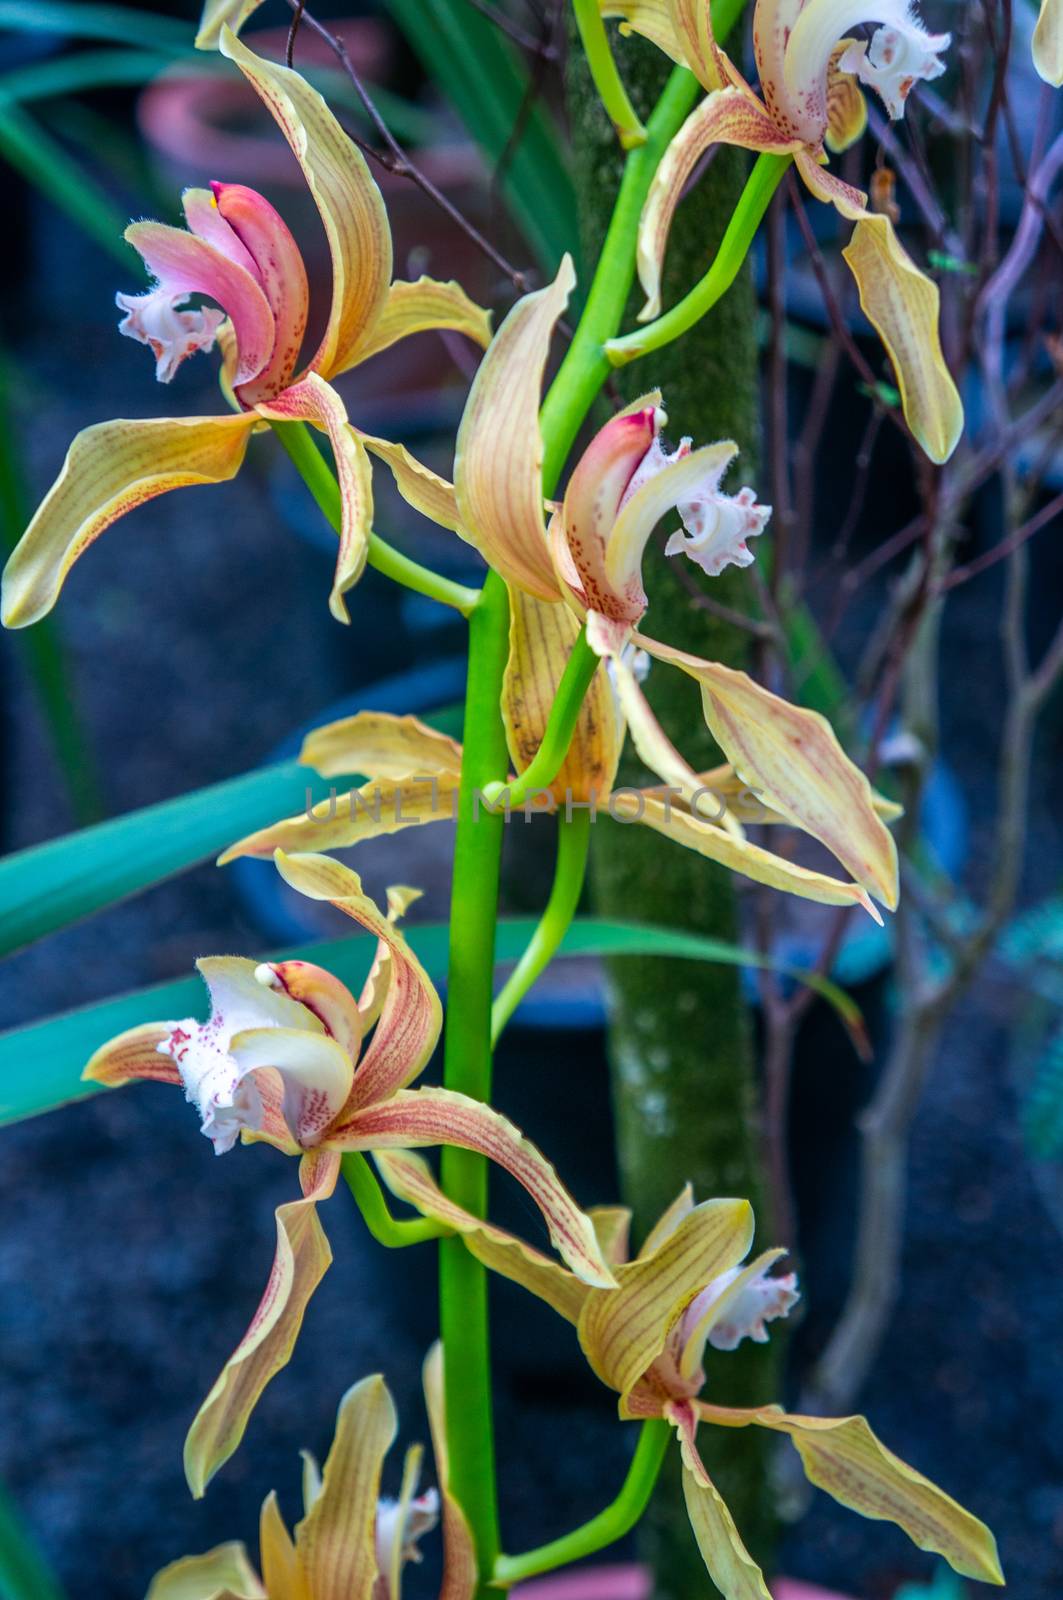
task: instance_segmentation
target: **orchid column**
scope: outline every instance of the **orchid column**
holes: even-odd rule
[[[670,1202],[676,1172],[691,1178],[699,1191],[743,1194],[760,1210],[761,1186],[753,1129],[753,1063],[749,1022],[735,968],[705,965],[681,974],[659,960],[612,963],[613,1024],[610,1043],[623,1192],[643,1233]],[[653,376],[667,394],[671,434],[738,441],[743,482],[755,478],[758,437],[757,369],[752,282],[745,271],[723,301],[698,328],[654,357]],[[659,922],[726,939],[736,936],[733,880],[713,865],[676,851],[651,831],[603,822],[594,832],[593,862],[595,893],[604,913]],[[582,50],[570,51],[569,94],[576,180],[587,255],[592,260],[609,218],[624,156],[592,85]],[[695,282],[713,256],[750,166],[744,153],[723,148],[671,232],[668,265],[680,284]],[[745,636],[694,607],[675,567],[650,548],[643,563],[654,623],[685,648],[735,667],[747,667]],[[676,1460],[665,1467],[662,1489],[640,1529],[661,1596],[698,1595],[705,1587],[700,1558],[689,1531]],[[706,1440],[712,1470],[738,1514],[758,1560],[769,1565],[774,1523],[765,1481],[766,1439],[749,1433]],[[678,674],[652,670],[644,688],[667,732],[680,748],[705,755],[694,767],[713,765],[697,691]],[[646,42],[614,40],[623,77],[642,115],[653,105],[667,75],[667,61]],[[773,1392],[777,1346],[745,1344],[727,1365],[728,1392],[736,1404],[754,1404],[760,1393]],[[733,568],[713,580],[713,597],[735,604],[745,585]],[[646,373],[637,364],[616,374],[625,401],[645,389]],[[633,752],[621,765],[620,782],[646,780]],[[627,321],[631,326],[642,297],[635,291]]]

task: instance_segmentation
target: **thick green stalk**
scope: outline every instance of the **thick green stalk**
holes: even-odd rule
[[[368,1230],[376,1241],[388,1248],[400,1248],[451,1235],[451,1229],[429,1218],[396,1219],[391,1215],[378,1181],[365,1157],[358,1151],[348,1151],[341,1159],[342,1174],[360,1210]]]
[[[789,155],[762,153],[758,158],[735,206],[720,244],[706,273],[689,293],[664,315],[631,333],[607,342],[605,349],[609,362],[618,367],[663,348],[686,334],[707,315],[732,285],[745,262],[761,221],[774,194],[792,159]]]
[[[623,1485],[615,1500],[585,1525],[543,1546],[518,1556],[501,1556],[493,1569],[495,1585],[504,1587],[561,1567],[598,1551],[622,1538],[642,1516],[655,1485],[671,1434],[671,1427],[661,1419],[643,1423],[633,1459]]]
[[[555,874],[549,899],[535,932],[516,966],[495,1000],[492,1013],[492,1043],[495,1047],[500,1036],[517,1007],[556,954],[577,910],[584,882],[589,849],[591,818],[589,811],[573,811],[571,818],[559,813]]]
[[[508,759],[499,702],[508,651],[508,597],[504,582],[492,571],[470,618],[468,674],[464,722],[462,769],[452,885],[444,1073],[445,1087],[486,1102],[491,1092],[491,1014],[500,863],[505,817],[484,808],[479,792]],[[440,1241],[440,1320],[445,1359],[445,1402],[452,1488],[471,1526],[481,1574],[491,1573],[500,1547],[494,1451],[486,1270],[466,1249],[460,1238]],[[448,1196],[476,1216],[486,1216],[488,1184],[485,1157],[445,1145],[441,1160],[441,1183]]]
[[[484,786],[484,798],[490,805],[514,808],[521,806],[534,791],[547,789],[557,775],[566,757],[585,696],[601,663],[581,631],[574,645],[561,678],[539,748],[524,772],[510,784],[498,779]]]
[[[403,586],[454,608],[468,618],[477,603],[480,592],[449,580],[413,561],[372,533],[369,540],[368,565]],[[341,524],[341,500],[336,478],[304,422],[271,422],[271,427],[302,477],[323,514],[338,534]]]

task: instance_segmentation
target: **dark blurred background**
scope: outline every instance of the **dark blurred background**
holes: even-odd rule
[[[272,1208],[295,1191],[293,1166],[261,1148],[216,1160],[180,1095],[144,1087],[80,1104],[0,1134],[0,1476],[74,1600],[137,1600],[160,1564],[227,1538],[255,1539],[258,1504],[271,1486],[296,1517],[300,1445],[324,1455],[341,1392],[364,1372],[384,1369],[401,1408],[404,1440],[425,1437],[418,1368],[434,1330],[431,1252],[383,1257],[342,1193],[323,1215],[336,1262],[312,1305],[291,1366],[267,1389],[241,1449],[198,1505],[188,1497],[179,1456],[187,1423],[257,1304],[272,1253]],[[8,852],[51,838],[97,810],[114,815],[253,768],[343,705],[429,710],[460,698],[462,634],[435,606],[397,594],[371,571],[352,596],[350,629],[335,626],[325,608],[333,551],[301,486],[267,438],[255,440],[236,483],[165,496],[108,532],[68,580],[54,621],[85,746],[74,797],[57,762],[21,636],[2,639],[2,847]],[[993,1526],[1016,1600],[1052,1600],[1063,1588],[1063,1363],[1058,1332],[1061,1195],[1057,1161],[1032,1155],[1022,1131],[1023,1085],[1053,998],[1017,1001],[1014,973],[999,961],[954,1020],[914,1134],[903,1297],[862,1407],[892,1446]],[[213,360],[188,361],[166,391],[154,385],[149,353],[117,335],[113,293],[142,286],[137,257],[120,260],[7,164],[0,165],[7,243],[0,261],[4,423],[31,508],[54,478],[73,433],[102,418],[218,410]],[[118,86],[34,106],[46,130],[82,165],[115,215],[176,217],[180,188],[213,177],[256,184],[275,201],[306,248],[318,297],[329,283],[321,233],[286,151],[258,118],[244,87],[217,73],[200,83],[171,74],[148,90]],[[204,866],[14,957],[0,971],[0,1025],[8,1027],[186,971],[203,952],[254,952],[300,932],[264,865],[233,871]],[[539,1308],[498,1285],[498,1398],[504,1529],[510,1549],[537,1543],[592,1515],[616,1490],[631,1441],[613,1422],[613,1401],[581,1368],[573,1339]],[[587,968],[563,978],[513,1032],[500,1054],[497,1102],[549,1151],[584,1203],[615,1195],[599,990]],[[829,1261],[842,1258],[851,1220],[854,1117],[870,1082],[823,1022],[802,1055],[793,1132],[798,1192],[821,1266],[808,1308],[813,1327],[839,1300]],[[1001,688],[985,636],[998,612],[991,584],[970,586],[948,615],[954,692],[944,711],[958,800],[950,814],[974,874],[985,864],[983,751],[999,717]],[[343,381],[350,412],[366,430],[400,437],[445,472],[470,352],[425,335]],[[516,256],[524,249],[477,155],[386,18],[347,3],[317,13],[351,16],[368,75],[414,107],[437,179]],[[935,1569],[896,1532],[853,1518],[819,1495],[784,1542],[783,1569],[867,1600],[882,1600]],[[455,276],[486,303],[504,303],[506,286],[413,188],[388,180],[400,275]],[[1028,900],[1059,885],[1058,705],[1039,749]],[[422,915],[445,916],[448,841],[405,836],[385,853],[356,862],[374,890],[395,879],[430,885]],[[395,542],[459,576],[469,572],[469,551],[411,517],[377,476],[380,530]],[[46,33],[0,35],[0,69],[67,58],[91,47]],[[506,880],[509,909],[534,910],[542,880],[524,839]],[[1058,544],[1037,546],[1035,581],[1050,619],[1061,595]],[[871,586],[847,619],[839,653],[855,656],[883,594]],[[873,509],[890,528],[906,486],[887,465]],[[537,1220],[499,1184],[500,1215],[537,1237]],[[861,420],[839,418],[839,451],[856,448]],[[193,30],[197,5],[153,6]],[[410,1593],[430,1592],[431,1566],[410,1576]],[[279,0],[254,25],[285,26]],[[873,513],[856,546],[875,542]]]

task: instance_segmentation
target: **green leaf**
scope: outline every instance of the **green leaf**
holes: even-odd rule
[[[129,270],[129,249],[121,237],[127,221],[88,171],[77,161],[19,105],[0,101],[0,156],[33,184],[106,252]]]
[[[4,1600],[65,1600],[64,1593],[25,1530],[18,1513],[5,1491],[0,1486],[0,1597]]]
[[[119,817],[8,856],[0,865],[0,957],[217,854],[243,834],[304,809],[308,787],[318,799],[329,792],[313,771],[293,761],[259,770]]]
[[[389,0],[389,9],[427,71],[456,110],[492,167],[508,152],[502,192],[545,273],[552,277],[566,249],[578,259],[578,233],[574,188],[551,120],[538,99],[532,106],[513,150],[508,149],[530,81],[528,70],[496,26],[464,0]]]
[[[83,1065],[98,1046],[121,1031],[147,1021],[177,1018],[201,1012],[206,994],[200,979],[193,974],[0,1034],[0,1125],[31,1117],[101,1090],[99,1085],[80,1081]],[[855,1040],[862,1036],[862,1015],[853,1001],[829,980],[763,958],[724,941],[646,925],[600,919],[580,919],[572,924],[560,949],[561,956],[648,955],[717,962],[744,967],[770,966],[807,984],[832,1005]],[[357,993],[372,958],[376,942],[367,935],[356,936],[270,953],[264,960],[303,958],[325,966]],[[407,931],[410,942],[436,982],[446,974],[449,929],[442,923],[412,925]],[[503,919],[498,926],[497,959],[502,964],[519,958],[538,923],[533,919]]]
[[[79,0],[7,0],[0,0],[0,28],[28,32],[54,32],[77,37],[99,39],[180,53],[188,51],[191,39],[191,27],[189,23],[162,17],[153,12],[114,5],[83,3]]]

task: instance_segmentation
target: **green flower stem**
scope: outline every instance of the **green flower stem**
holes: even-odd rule
[[[494,1047],[517,1007],[556,954],[576,912],[583,886],[589,850],[591,816],[588,811],[573,811],[570,818],[563,813],[558,816],[557,858],[551,893],[538,926],[513,971],[496,998],[492,1010],[492,1043]]]
[[[395,549],[374,532],[369,537],[368,565],[399,584],[457,610],[467,618],[477,603],[480,591],[456,583],[413,561]],[[338,534],[341,526],[341,502],[336,478],[317,445],[306,424],[301,422],[270,422],[271,427],[294,464],[329,523]]]
[[[400,1248],[451,1235],[451,1231],[445,1225],[427,1218],[396,1219],[391,1215],[377,1177],[361,1152],[349,1151],[343,1155],[341,1163],[342,1174],[360,1210],[369,1232],[382,1245],[389,1248]]]
[[[635,1453],[623,1485],[615,1500],[587,1523],[556,1540],[518,1556],[500,1556],[493,1567],[495,1587],[505,1587],[568,1564],[608,1546],[628,1532],[642,1516],[656,1482],[671,1433],[669,1425],[661,1419],[643,1422]]]
[[[633,149],[646,143],[647,134],[630,101],[614,60],[598,0],[574,0],[574,15],[590,71],[600,99],[617,132],[623,149]]]
[[[622,337],[609,340],[605,346],[605,352],[612,366],[620,366],[672,343],[700,321],[730,287],[744,262],[768,205],[792,159],[790,155],[762,153],[757,160],[736,206],[712,265],[697,285],[672,309],[648,325]]]
[[[601,661],[586,641],[585,633],[581,631],[574,645],[559,684],[539,749],[523,773],[509,785],[499,779],[485,784],[481,793],[487,806],[504,810],[522,806],[527,798],[537,790],[547,789],[557,775],[566,757],[584,699]]]
[[[500,707],[502,681],[508,654],[508,597],[504,581],[491,571],[470,621],[462,765],[452,885],[444,1066],[444,1086],[486,1103],[491,1096],[491,1014],[500,863],[505,818],[480,804],[481,788],[508,758]],[[439,1249],[440,1322],[445,1358],[445,1406],[452,1489],[471,1527],[481,1574],[491,1573],[499,1548],[492,1409],[486,1270],[465,1248],[460,1238],[442,1239]],[[488,1172],[484,1156],[446,1145],[441,1155],[441,1182],[446,1195],[477,1217],[486,1216]]]

